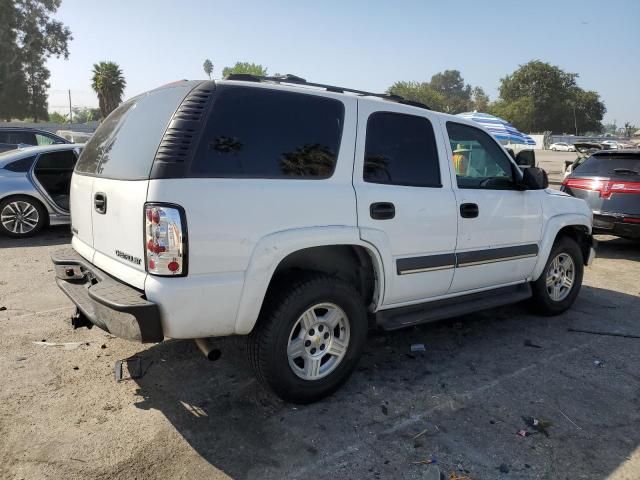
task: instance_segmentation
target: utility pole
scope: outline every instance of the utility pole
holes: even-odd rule
[[[68,92],[69,102],[69,123],[71,126],[72,122],[72,109],[71,92],[69,88]]]
[[[576,106],[574,102],[573,109],[574,123],[575,131],[575,135],[578,136],[577,122],[576,113]]]

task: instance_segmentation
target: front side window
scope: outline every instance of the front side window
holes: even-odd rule
[[[466,125],[447,121],[447,130],[453,154],[452,160],[457,179],[458,188],[512,189],[515,187],[513,165],[508,157],[492,137],[480,129]]]
[[[376,112],[369,117],[367,124],[364,169],[363,176],[365,182],[383,184],[426,187],[441,187],[441,183],[436,142],[432,125],[429,120],[423,117],[389,112]]]
[[[332,176],[337,161],[344,119],[344,106],[339,100],[313,95],[257,88],[220,86],[191,167],[190,175],[198,177],[265,178],[323,179]]]

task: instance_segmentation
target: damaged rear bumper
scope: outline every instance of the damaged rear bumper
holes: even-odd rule
[[[76,306],[80,314],[87,318],[91,323],[119,337],[145,343],[162,341],[164,337],[161,322],[159,309],[156,304],[146,300],[143,292],[113,278],[87,261],[70,247],[52,252],[51,258],[55,268],[57,284]]]

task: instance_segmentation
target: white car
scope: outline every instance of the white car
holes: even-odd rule
[[[604,145],[608,145],[609,147],[609,149],[619,149],[620,147],[620,146],[619,142],[612,140],[607,140],[600,142]]]
[[[354,371],[372,324],[391,330],[527,299],[544,315],[560,314],[571,306],[580,290],[584,268],[593,258],[591,230],[592,214],[585,202],[549,188],[545,172],[534,166],[521,171],[500,144],[475,122],[437,112],[400,98],[310,83],[293,76],[270,78],[239,75],[220,81],[183,81],[142,94],[121,105],[102,123],[84,149],[73,176],[71,188],[72,246],[52,254],[58,284],[77,306],[74,327],[96,325],[118,336],[144,342],[159,342],[165,338],[194,339],[210,359],[218,357],[212,337],[247,334],[249,358],[259,378],[285,400],[306,404],[334,392]]]
[[[576,148],[571,144],[564,142],[557,142],[550,145],[549,149],[553,151],[560,151],[575,152]]]

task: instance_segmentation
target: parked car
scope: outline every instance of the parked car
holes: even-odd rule
[[[91,137],[92,133],[75,131],[69,130],[57,130],[56,133],[59,136],[72,143],[86,143]]]
[[[67,144],[57,145],[53,144],[47,146],[31,147],[10,151],[0,154],[0,233],[13,237],[27,237],[35,234],[47,225],[69,224],[69,192],[72,173],[81,149],[80,145]]]
[[[557,143],[552,143],[549,147],[550,150],[555,151],[563,151],[572,152],[576,151],[576,148],[571,144],[564,142],[555,142]]]
[[[608,146],[609,149],[618,149],[621,147],[620,146],[619,142],[612,140],[606,140],[601,142],[604,145]]]
[[[599,143],[591,142],[578,142],[574,144],[574,145],[578,152],[577,156],[575,160],[565,160],[564,165],[564,170],[563,177],[566,177],[590,156],[595,152],[609,148]]]
[[[247,335],[249,358],[259,378],[285,400],[304,403],[314,401],[336,390],[351,375],[363,350],[370,321],[382,329],[391,330],[527,299],[544,315],[557,315],[570,307],[580,291],[584,266],[593,259],[590,210],[584,202],[548,188],[546,172],[534,166],[521,171],[501,145],[476,122],[438,112],[400,98],[307,82],[295,76],[269,78],[240,75],[220,81],[183,81],[142,94],[122,104],[102,123],[84,149],[73,174],[71,192],[72,246],[52,254],[58,285],[78,307],[72,322],[75,327],[96,325],[118,336],[144,342],[158,342],[166,338],[193,339],[210,358],[218,358],[212,336]]]
[[[581,199],[585,200],[594,213],[594,232],[635,239],[640,239],[640,150],[627,151],[605,150],[594,153],[583,161],[563,182],[561,190]]]
[[[59,144],[65,144],[72,143],[65,139],[52,133],[42,130],[24,127],[0,127],[0,152],[27,146]]]

